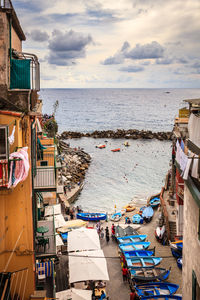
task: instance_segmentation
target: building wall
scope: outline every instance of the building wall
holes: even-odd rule
[[[22,286],[20,292],[16,290],[17,293],[21,296],[20,299],[29,299],[29,296],[33,293],[35,286],[35,275],[34,271],[35,261],[33,241],[32,193],[32,189],[31,168],[29,174],[25,181],[19,183],[15,188],[9,189],[0,189],[0,218],[1,222],[0,231],[0,236],[2,239],[0,245],[0,272],[11,272],[26,268],[29,270],[24,273]],[[28,146],[29,157],[30,159],[31,142],[30,119],[27,115],[23,119],[5,115],[0,115],[0,124],[11,124],[17,118],[17,125],[15,137],[15,142],[10,152],[14,151],[14,148],[19,145]],[[19,288],[20,284],[16,286]],[[13,125],[11,125],[11,131]],[[23,298],[23,293],[25,293]]]
[[[8,84],[8,57],[9,39],[9,25],[8,20],[6,14],[0,11],[0,86],[3,85]]]
[[[196,274],[198,283],[200,284],[200,268],[199,264],[200,242],[198,239],[199,214],[199,208],[193,198],[188,188],[185,183],[184,202],[184,220],[183,251],[183,273],[182,271],[183,277],[183,300],[192,299],[192,270],[194,270]]]
[[[19,52],[22,52],[22,42],[19,38],[13,27],[12,28],[11,34],[12,48]]]

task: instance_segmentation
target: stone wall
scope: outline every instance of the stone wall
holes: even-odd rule
[[[0,12],[0,85],[8,85],[8,60],[9,38],[9,25],[7,17],[7,15],[1,11]]]
[[[185,183],[184,202],[184,220],[183,251],[183,273],[182,271],[183,277],[183,300],[192,299],[192,270],[194,270],[197,277],[198,284],[200,284],[200,269],[199,262],[200,246],[200,242],[198,238],[199,214],[199,209],[188,188]]]

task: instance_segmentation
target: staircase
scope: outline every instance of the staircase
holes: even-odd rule
[[[170,232],[170,239],[171,241],[175,241],[175,236],[177,235],[176,222],[171,222],[170,220],[169,224]]]

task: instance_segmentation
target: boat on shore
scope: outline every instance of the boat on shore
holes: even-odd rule
[[[131,235],[133,236],[118,237],[117,240],[119,244],[123,244],[132,243],[145,241],[145,240],[147,237],[147,235]]]
[[[111,149],[112,152],[120,152],[120,148],[115,148],[117,149]]]
[[[135,243],[119,244],[119,247],[123,252],[135,250],[141,250],[148,249],[149,245],[150,247],[151,242],[135,242]]]
[[[158,206],[159,204],[160,206],[160,198],[159,197],[155,197],[151,199],[149,203],[152,208],[154,208]]]
[[[132,250],[134,251],[130,251],[124,252],[124,254],[125,258],[138,257],[153,256],[155,251],[145,250]]]
[[[76,219],[81,219],[87,221],[95,221],[106,220],[107,216],[105,213],[77,213],[76,217],[78,218]]]
[[[162,260],[162,258],[153,256],[149,256],[151,257],[135,257],[127,258],[126,260],[128,269],[129,268],[153,268],[158,265],[159,265]]]
[[[178,290],[179,286],[179,285],[171,283],[165,282],[155,282],[151,283],[147,283],[134,285],[137,292],[138,296],[147,296],[165,295],[173,295]]]
[[[150,299],[149,300],[156,299],[163,300],[161,299],[167,300],[171,300],[175,299],[178,300],[182,300],[182,296],[176,295],[155,295],[151,296],[143,296],[139,299],[144,300]]]
[[[136,207],[130,204],[126,205],[122,208],[126,209],[127,212],[130,212],[135,210],[136,208]]]
[[[171,271],[171,267],[169,270],[162,268],[155,267],[155,268],[148,269],[142,268],[133,269],[129,269],[131,279],[135,281],[149,281],[162,280],[162,281],[167,279],[168,278]]]
[[[146,223],[151,221],[152,218],[154,213],[153,208],[150,206],[147,207],[143,210],[142,215],[143,218]]]
[[[175,258],[181,258],[182,256],[183,242],[181,239],[180,241],[172,242],[169,243],[170,245],[171,250],[172,254]]]
[[[133,214],[132,220],[133,224],[142,224],[143,222],[143,217],[139,214],[135,214],[134,216]]]
[[[178,268],[182,270],[182,258],[183,257],[177,259],[177,266],[180,267]]]
[[[121,220],[122,216],[122,213],[120,212],[118,212],[114,214],[110,217],[111,221],[117,222]]]

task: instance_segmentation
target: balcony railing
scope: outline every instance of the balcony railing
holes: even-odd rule
[[[40,89],[40,68],[38,59],[36,55],[29,53],[13,51],[12,52],[11,66],[10,77],[10,89],[29,89],[39,91]]]
[[[34,184],[34,189],[42,190],[49,189],[56,189],[56,171],[54,167],[38,167],[33,171],[35,171]]]

